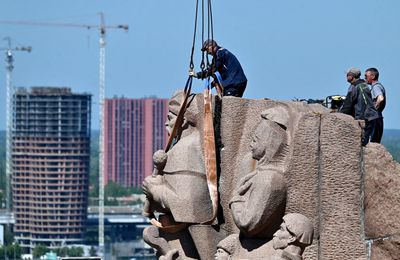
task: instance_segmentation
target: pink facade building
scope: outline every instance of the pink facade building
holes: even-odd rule
[[[151,175],[153,169],[152,156],[154,152],[165,147],[167,140],[167,134],[165,128],[165,123],[167,119],[168,107],[168,99],[146,98],[140,99],[114,98],[105,100],[104,136],[105,140],[104,145],[104,180],[106,185],[110,180],[126,187],[140,187],[145,177]]]

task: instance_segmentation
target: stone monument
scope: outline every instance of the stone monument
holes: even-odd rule
[[[381,145],[370,143],[364,149],[361,145],[362,124],[349,116],[331,111],[321,105],[268,100],[254,100],[231,97],[215,98],[213,102],[217,160],[219,205],[216,220],[210,224],[204,224],[214,214],[208,189],[204,164],[203,125],[204,104],[202,94],[195,94],[184,115],[184,120],[174,145],[168,152],[155,154],[155,173],[144,180],[143,188],[149,202],[143,213],[152,219],[153,226],[146,228],[144,232],[144,240],[156,249],[159,259],[355,259],[397,259],[400,230],[397,218],[400,213],[400,167]],[[183,95],[179,91],[170,99],[167,129],[171,129],[174,124]]]

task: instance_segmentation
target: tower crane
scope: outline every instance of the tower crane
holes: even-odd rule
[[[99,245],[99,251],[102,257],[104,250],[104,164],[103,166],[104,158],[104,109],[105,87],[105,57],[106,35],[106,30],[111,29],[122,29],[126,31],[130,30],[128,25],[106,25],[104,21],[104,15],[101,11],[99,14],[100,18],[100,25],[92,24],[59,23],[47,22],[23,21],[16,21],[0,20],[0,24],[24,25],[35,26],[71,27],[93,29],[98,29],[100,34],[99,43],[100,48],[99,67],[99,123],[100,127],[99,142]]]
[[[12,119],[13,121],[12,112],[12,108],[11,99],[14,94],[14,89],[12,85],[12,72],[14,68],[13,61],[14,63],[13,52],[16,51],[22,51],[31,52],[32,48],[30,47],[12,47],[12,42],[10,37],[5,37],[4,40],[8,42],[8,47],[4,48],[0,48],[0,52],[1,51],[5,50],[6,58],[5,60],[7,65],[6,66],[7,73],[6,74],[6,207],[7,217],[9,220],[10,214],[10,190],[10,181],[12,165],[11,157],[12,129]]]

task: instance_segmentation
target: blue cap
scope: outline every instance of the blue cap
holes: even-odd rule
[[[204,42],[202,46],[201,51],[205,51],[209,45],[218,46],[218,45],[216,41],[212,39],[209,39],[205,41]]]

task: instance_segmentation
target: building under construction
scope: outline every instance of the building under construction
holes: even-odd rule
[[[34,87],[30,89],[18,88],[13,95],[12,152],[12,186],[13,208],[15,220],[14,232],[15,238],[22,247],[32,248],[38,245],[45,245],[49,247],[57,247],[67,244],[82,242],[87,214],[88,188],[90,161],[90,140],[91,94],[73,94],[69,88],[42,87]]]

